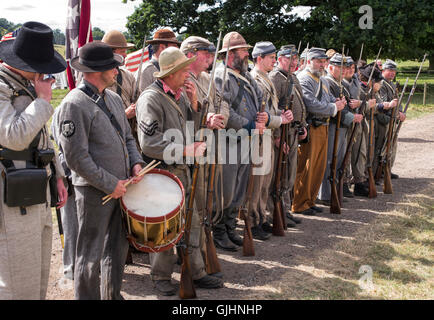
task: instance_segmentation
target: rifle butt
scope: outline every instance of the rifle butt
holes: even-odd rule
[[[248,219],[247,212],[244,212],[244,210],[240,210],[239,212],[241,216],[244,221],[243,245],[243,256],[255,256],[255,255],[252,232],[251,231],[250,224]]]
[[[210,230],[205,230],[206,238],[206,256],[205,258],[206,270],[208,274],[212,274],[216,273],[221,272],[221,268],[218,260],[216,250]]]
[[[384,170],[384,179],[383,190],[384,194],[391,194],[393,193],[393,189],[391,179],[391,172],[390,168],[388,164],[386,164]]]
[[[369,189],[368,199],[369,198],[375,198],[377,197],[377,193],[375,183],[372,167],[369,167],[368,170]]]
[[[335,214],[341,214],[341,209],[339,200],[337,192],[336,186],[333,182],[332,184],[331,187],[331,192],[330,209],[330,213]]]
[[[273,214],[273,221],[272,234],[275,236],[285,236],[284,231],[281,212],[282,211],[281,202],[279,201],[278,200],[275,204]]]
[[[341,177],[338,181],[338,194],[339,204],[341,208],[343,205],[343,187],[344,183],[343,180],[343,176],[341,176]]]
[[[193,282],[190,264],[189,265],[188,257],[183,256],[183,260],[181,272],[180,283],[179,297],[182,299],[191,299],[196,297],[196,294]],[[188,249],[183,249],[186,250]]]

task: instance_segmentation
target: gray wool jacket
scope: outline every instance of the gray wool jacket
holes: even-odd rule
[[[133,137],[125,113],[121,98],[115,93],[109,90],[104,90],[103,96],[107,106],[118,122],[122,130],[122,137],[116,131],[106,114],[84,93],[77,88],[70,91],[61,103],[57,121],[59,142],[62,146],[65,159],[68,166],[72,172],[72,184],[78,186],[92,186],[109,194],[113,192],[119,180],[126,179],[131,176],[131,168],[138,163],[144,164]],[[97,89],[87,81],[83,80],[93,91],[97,93]]]

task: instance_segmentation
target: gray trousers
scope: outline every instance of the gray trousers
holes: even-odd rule
[[[194,206],[193,210],[190,233],[189,246],[188,245],[189,260],[191,268],[193,281],[199,279],[206,275],[205,266],[201,250],[201,241],[203,238],[203,227],[201,224],[201,220],[199,212],[196,206]],[[170,280],[173,272],[175,262],[177,258],[174,252],[174,247],[168,250],[156,253],[150,253],[151,277],[152,281],[159,280]],[[190,191],[190,181],[189,172],[184,169],[170,168],[169,171],[178,177],[185,188],[186,193],[185,198],[185,204],[187,207]]]
[[[126,231],[122,221],[121,212],[119,201],[115,200],[110,201],[102,206],[101,198],[105,196],[105,193],[91,186],[75,186],[75,192],[78,222],[78,234],[76,248],[76,261],[74,275],[75,298],[78,300],[103,300],[120,299],[120,293],[125,262],[128,249],[128,242],[126,238]]]
[[[76,245],[78,230],[78,222],[76,205],[75,200],[75,196],[74,191],[71,196],[69,196],[65,206],[60,209],[64,236],[63,261],[63,271],[64,277],[68,279],[73,280],[74,276],[75,262],[76,249]]]
[[[222,164],[223,172],[223,192],[224,202],[223,206],[224,210],[223,216],[220,222],[214,226],[213,230],[215,235],[217,236],[222,233],[226,232],[226,228],[235,229],[235,220],[238,214],[237,209],[242,205],[245,198],[248,180],[249,176],[250,164],[243,164],[241,159],[247,155],[242,154],[240,142],[236,143],[232,140],[230,143],[226,143],[226,164]],[[236,148],[236,163],[230,163],[230,156],[229,149],[232,142],[232,148]],[[220,196],[220,180],[217,185],[217,200]]]
[[[331,200],[331,188],[330,179],[331,171],[330,167],[332,162],[333,156],[334,141],[336,129],[336,123],[330,122],[328,134],[327,162],[325,171],[323,179],[321,186],[319,190],[318,198],[321,200]],[[340,178],[337,175],[338,170],[342,163],[346,148],[347,140],[346,136],[348,129],[346,128],[340,127],[339,132],[337,158],[336,179]]]

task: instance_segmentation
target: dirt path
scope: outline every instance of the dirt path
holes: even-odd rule
[[[198,299],[308,299],[323,298],[338,299],[347,297],[342,292],[350,292],[357,296],[364,297],[357,283],[359,266],[365,264],[360,259],[359,251],[356,244],[362,237],[375,236],[373,229],[375,225],[382,222],[407,195],[422,193],[426,190],[434,190],[434,132],[434,113],[419,119],[406,121],[401,129],[399,141],[398,154],[393,172],[401,177],[397,180],[392,180],[394,193],[390,195],[383,195],[381,186],[377,186],[378,196],[375,200],[357,197],[345,202],[341,215],[330,215],[328,208],[323,207],[325,212],[312,217],[302,217],[303,221],[297,229],[288,229],[283,237],[274,237],[264,242],[255,240],[256,257],[243,257],[241,249],[236,254],[218,250],[218,254],[224,274],[225,287],[218,290],[196,289]],[[150,269],[147,254],[133,254],[134,265],[126,266],[122,293],[125,299],[166,299],[177,300],[179,296],[169,297],[157,296],[149,276]],[[47,299],[73,299],[73,291],[70,283],[62,282],[61,247],[56,225],[54,227],[52,261]],[[179,281],[180,266],[175,266],[174,281]]]

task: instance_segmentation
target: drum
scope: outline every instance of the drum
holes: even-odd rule
[[[185,193],[184,188],[179,178],[166,170],[158,169],[154,169],[145,175],[139,183],[129,186],[125,194],[120,201],[124,219],[128,233],[128,240],[137,250],[145,252],[161,252],[169,249],[175,245],[182,237],[184,228],[183,214],[185,199]]]

